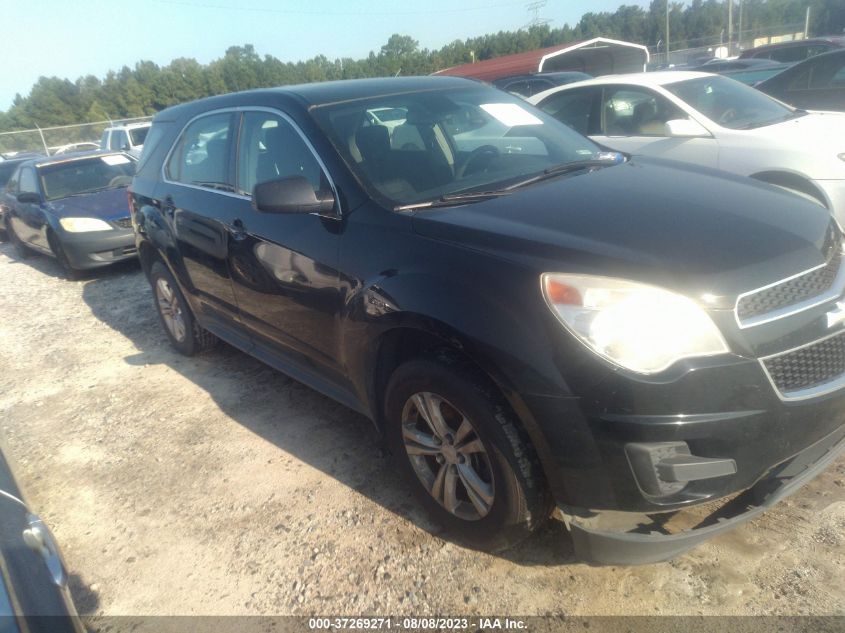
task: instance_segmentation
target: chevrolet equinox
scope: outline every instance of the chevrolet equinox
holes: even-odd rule
[[[155,117],[129,194],[137,245],[164,331],[175,349],[189,356],[223,340],[372,419],[421,502],[452,537],[476,549],[501,550],[524,538],[556,510],[566,523],[580,557],[609,564],[663,560],[764,511],[825,468],[845,447],[845,275],[842,234],[827,210],[774,187],[695,166],[612,153],[515,97],[465,78],[419,77],[334,82],[228,94],[168,108]]]

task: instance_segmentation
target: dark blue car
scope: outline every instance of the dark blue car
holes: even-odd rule
[[[134,172],[135,159],[123,152],[88,152],[79,154],[37,158],[21,163],[12,175],[0,200],[7,234],[22,258],[36,252],[55,257],[69,278],[75,278],[80,271],[104,266],[136,256],[136,252],[126,193]]]

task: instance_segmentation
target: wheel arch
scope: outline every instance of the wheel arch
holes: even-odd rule
[[[826,209],[831,210],[832,206],[830,201],[822,190],[818,187],[808,178],[803,175],[797,173],[779,170],[767,170],[750,175],[753,179],[786,189],[797,193],[803,197],[808,197],[825,207]]]
[[[372,404],[373,420],[380,433],[384,434],[386,422],[384,407],[386,391],[390,378],[397,368],[406,362],[421,358],[431,358],[450,365],[458,365],[474,374],[491,388],[511,410],[517,429],[527,444],[537,455],[543,479],[547,478],[545,461],[549,456],[549,449],[541,430],[531,414],[527,405],[503,372],[499,371],[496,362],[481,351],[473,343],[445,324],[426,319],[419,321],[410,318],[403,323],[382,332],[371,347],[372,351],[368,360],[370,381],[366,388]]]

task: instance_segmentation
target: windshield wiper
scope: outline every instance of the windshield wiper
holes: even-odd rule
[[[541,173],[508,186],[503,191],[509,191],[565,174],[588,169],[595,167],[605,167],[620,164],[617,158],[609,159],[593,159],[563,163],[546,169]]]
[[[606,158],[575,161],[564,163],[548,168],[541,173],[503,188],[495,190],[475,192],[469,192],[445,195],[433,200],[395,207],[394,211],[405,211],[418,209],[451,206],[462,203],[478,202],[511,194],[518,188],[543,180],[559,176],[568,173],[598,167],[608,167],[625,161],[624,156],[612,151]]]
[[[406,211],[418,209],[452,206],[459,204],[477,202],[507,195],[513,192],[507,190],[492,191],[470,192],[444,195],[436,199],[422,202],[405,205],[401,205],[394,208],[395,211]]]

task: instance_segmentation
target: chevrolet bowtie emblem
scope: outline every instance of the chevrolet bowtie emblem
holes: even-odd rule
[[[829,329],[845,321],[845,301],[836,302],[836,308],[826,314],[827,326]]]

